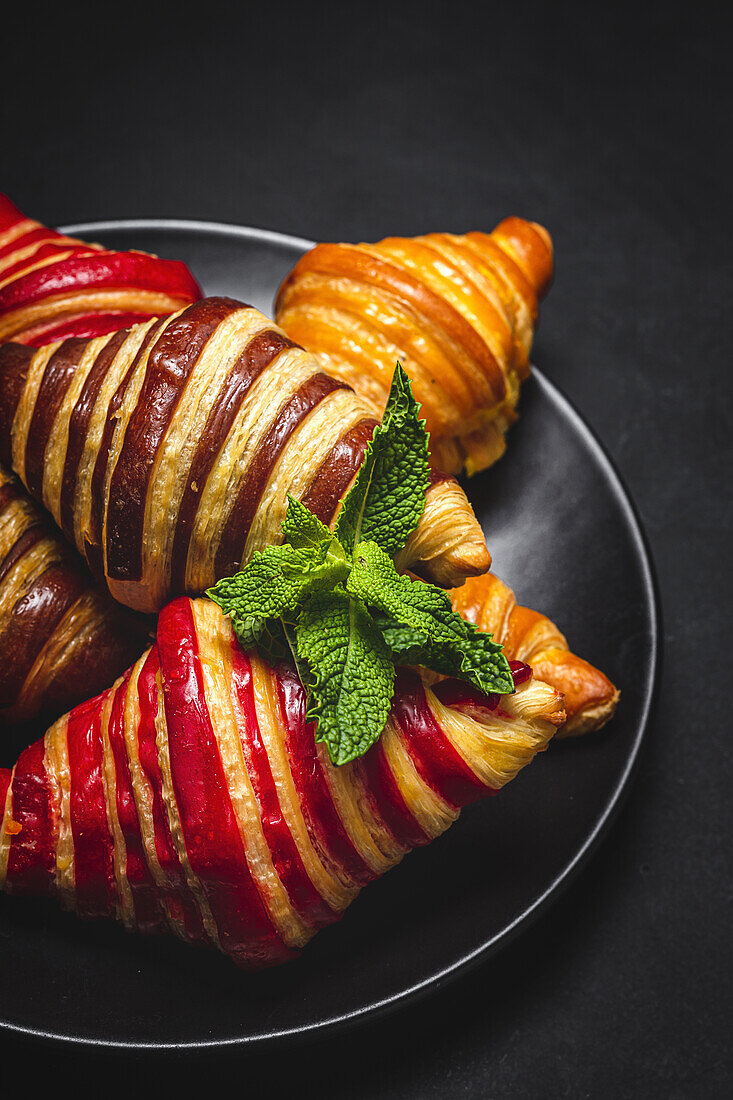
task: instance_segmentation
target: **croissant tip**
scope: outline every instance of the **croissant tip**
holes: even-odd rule
[[[605,726],[615,714],[620,697],[620,691],[614,688],[613,694],[607,699],[600,702],[594,706],[581,709],[575,714],[571,716],[558,732],[557,737],[562,739],[582,736],[587,733],[597,732]]]

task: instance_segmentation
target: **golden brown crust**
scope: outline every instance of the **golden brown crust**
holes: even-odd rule
[[[575,736],[602,728],[614,714],[620,693],[603,673],[569,650],[567,641],[556,625],[542,614],[517,604],[513,591],[493,574],[469,579],[463,586],[452,591],[451,598],[456,611],[483,630],[493,634],[495,639],[502,643],[509,658],[523,661],[532,666],[535,677],[553,686],[564,695],[567,720],[557,736],[564,737]]]
[[[299,260],[280,288],[276,301],[276,319],[292,337],[317,355],[331,374],[351,384],[377,414],[385,405],[395,361],[399,359],[408,371],[431,433],[435,465],[453,474],[464,468],[469,474],[487,467],[503,453],[505,432],[513,421],[521,382],[527,376],[531,343],[537,317],[537,303],[548,288],[552,273],[552,245],[547,231],[535,223],[508,217],[490,234],[472,232],[463,236],[438,232],[415,238],[388,238],[374,245],[319,244]]]

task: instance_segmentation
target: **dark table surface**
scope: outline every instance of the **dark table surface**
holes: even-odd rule
[[[279,1096],[302,1090],[325,1097],[715,1097],[731,1094],[731,983],[730,652],[731,572],[722,565],[731,537],[731,363],[726,321],[731,293],[729,18],[718,4],[427,3],[383,5],[205,5],[158,15],[154,5],[59,6],[51,16],[38,5],[18,5],[4,15],[0,73],[1,185],[30,215],[54,224],[110,217],[179,216],[244,223],[322,239],[371,240],[392,233],[489,228],[510,211],[544,222],[554,235],[558,272],[536,342],[535,361],[570,395],[613,455],[641,512],[655,559],[664,614],[664,673],[646,748],[627,804],[592,862],[555,906],[505,952],[421,1003],[347,1034],[264,1054],[227,1052],[171,1059],[45,1046],[23,1039],[0,1037],[3,1068],[17,1055],[43,1073],[79,1074],[80,1091],[125,1078],[138,1091],[164,1087],[162,1072],[184,1073],[188,1086]]]

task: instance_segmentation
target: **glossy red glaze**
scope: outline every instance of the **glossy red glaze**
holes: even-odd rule
[[[430,840],[410,811],[401,793],[384,752],[382,742],[378,741],[357,764],[363,778],[365,787],[379,816],[383,819],[398,842],[408,848],[426,845]]]
[[[294,954],[282,942],[269,917],[251,876],[206,703],[191,603],[185,598],[172,601],[161,613],[158,624],[157,641],[163,678],[172,781],[190,866],[200,882],[217,926],[221,947],[240,965],[253,968],[285,961]]]
[[[113,844],[107,820],[103,779],[103,750],[101,720],[106,695],[102,695],[75,708],[68,717],[67,738],[70,779],[70,814],[74,848],[75,894],[78,913],[83,917],[99,917],[114,914],[115,885],[113,859]]]
[[[234,637],[232,643],[233,682],[244,717],[244,725],[240,732],[244,755],[250,779],[258,802],[263,833],[272,857],[274,866],[294,908],[312,926],[319,928],[337,920],[341,914],[332,910],[323,899],[309,878],[296,844],[283,815],[266,748],[263,742],[258,722],[253,691],[251,665]]]
[[[314,738],[314,725],[305,721],[305,693],[299,679],[291,669],[283,668],[278,670],[278,688],[281,716],[286,735],[286,745],[290,766],[304,817],[312,843],[326,865],[331,867],[345,881],[362,886],[377,877],[356,849],[347,833],[335,808],[319,761]]]
[[[436,722],[428,705],[421,680],[416,674],[403,669],[398,669],[392,711],[393,716],[403,733],[405,744],[418,771],[425,782],[446,801],[456,809],[488,795],[489,790],[471,770],[450,743]]]
[[[131,326],[151,319],[154,314],[135,312],[117,312],[112,311],[104,313],[89,313],[44,323],[27,330],[15,338],[18,343],[38,347],[60,340],[75,337],[90,339],[127,329]]]
[[[512,674],[514,680],[515,688],[521,684],[529,680],[533,676],[533,671],[531,666],[523,662],[515,660],[510,660],[509,663]]]
[[[126,851],[124,871],[130,887],[137,926],[144,932],[162,930],[166,925],[158,904],[155,887],[146,861],[132,785],[124,737],[124,707],[130,679],[129,671],[115,690],[108,725],[108,734],[115,772],[115,804],[118,821]]]
[[[79,254],[39,269],[17,279],[0,290],[0,310],[7,311],[53,296],[85,289],[118,289],[128,287],[140,287],[148,291],[159,292],[187,301],[201,298],[201,290],[184,263],[159,259],[142,253],[126,252],[89,252],[84,246]]]
[[[14,894],[45,895],[50,893],[55,869],[55,852],[52,830],[53,815],[44,763],[44,740],[40,739],[21,754],[14,770],[11,814],[12,820],[21,826],[20,832],[13,836],[8,859],[6,889]]]
[[[137,685],[140,716],[137,733],[140,764],[150,787],[156,853],[159,864],[170,886],[160,890],[171,918],[182,925],[189,939],[199,942],[210,942],[204,928],[198,906],[188,891],[185,874],[177,855],[171,836],[167,813],[162,796],[162,781],[158,756],[155,721],[158,709],[158,689],[156,680],[160,665],[157,644],[151,650],[140,674]]]

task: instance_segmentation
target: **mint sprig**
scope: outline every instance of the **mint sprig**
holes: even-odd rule
[[[256,648],[275,663],[294,658],[308,696],[307,717],[316,722],[316,741],[326,742],[332,762],[340,765],[364,754],[380,736],[391,708],[396,664],[420,665],[465,680],[483,692],[507,694],[515,689],[511,672],[501,646],[456,615],[444,590],[398,574],[391,558],[403,547],[422,516],[429,479],[427,433],[406,375],[398,362],[382,424],[376,429],[354,483],[344,501],[333,533],[297,499],[289,495],[283,543],[258,552],[240,573],[221,581],[206,593],[230,616],[236,633],[245,648]]]

